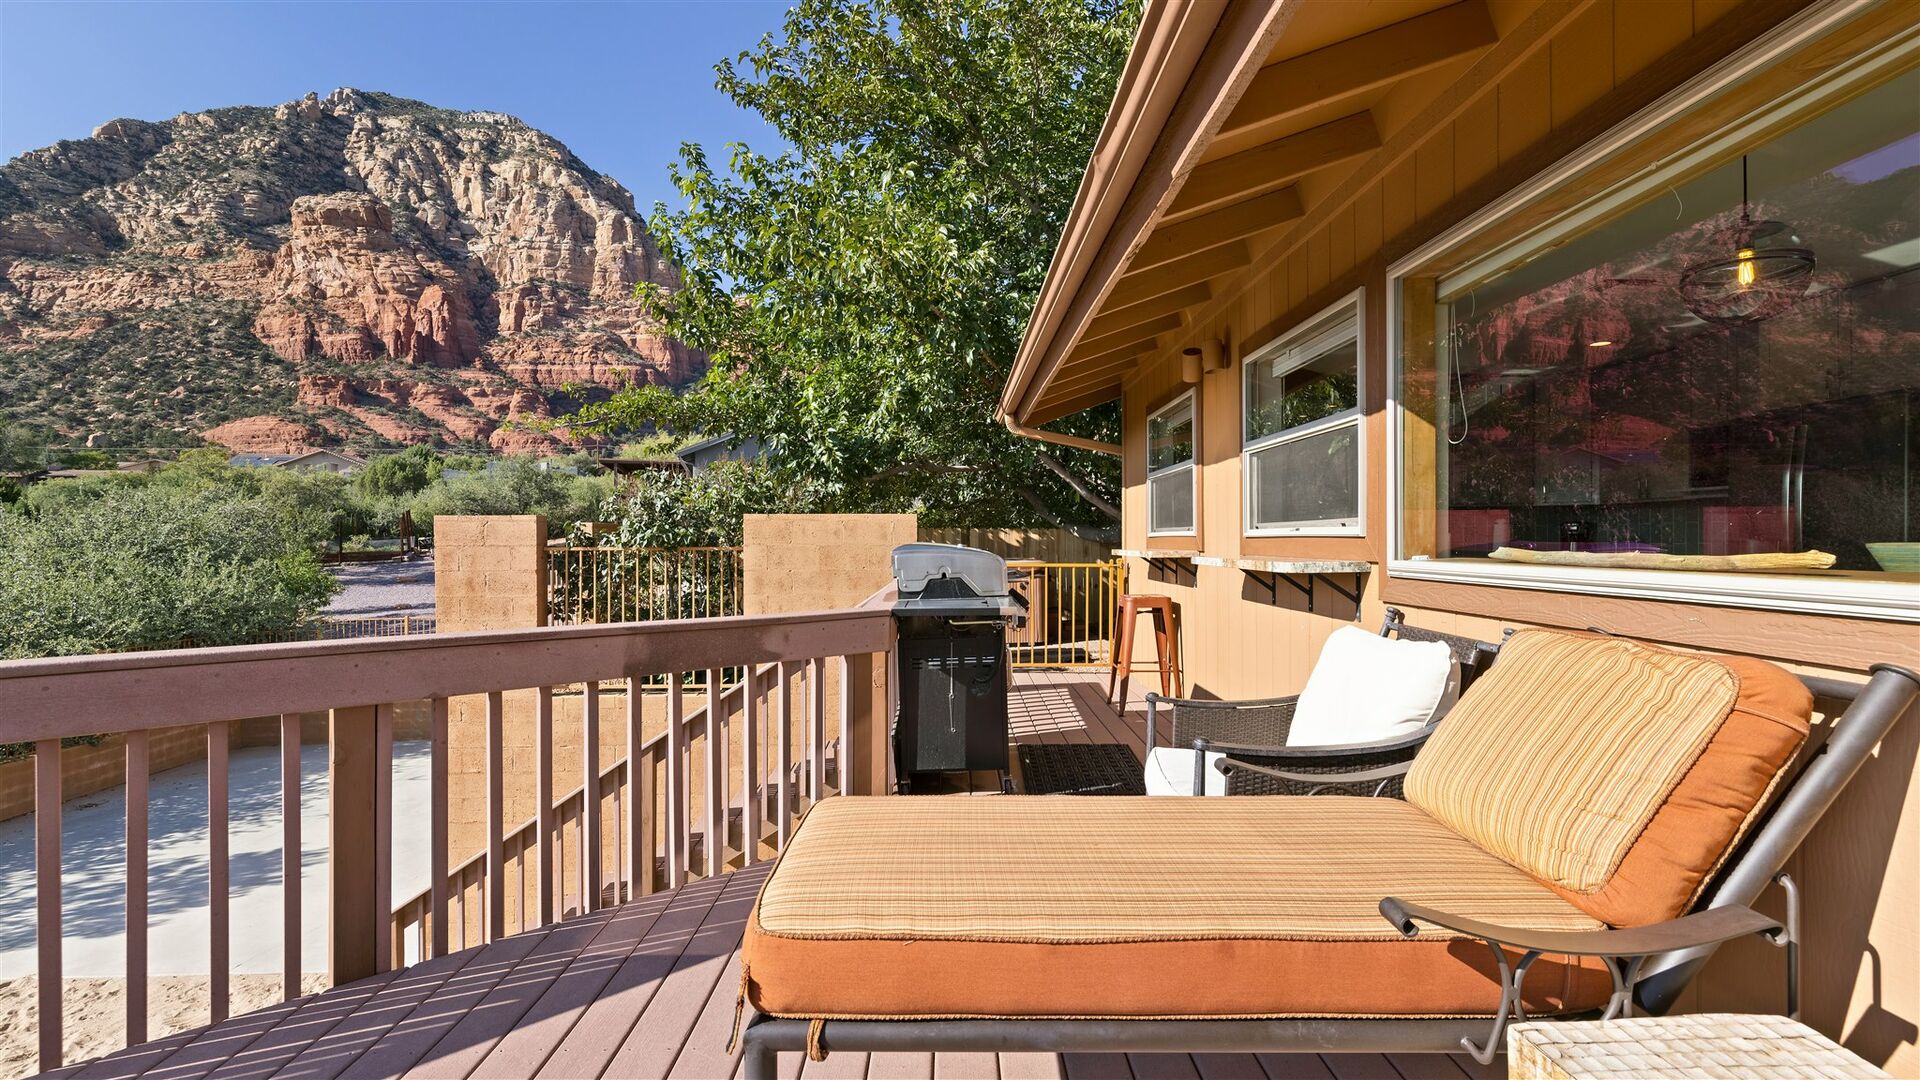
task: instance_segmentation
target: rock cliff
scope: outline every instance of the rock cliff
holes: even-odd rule
[[[378,93],[342,90],[273,107],[220,109],[159,122],[114,119],[86,138],[30,152],[0,167],[0,416],[49,423],[67,438],[102,445],[176,445],[197,436],[244,451],[306,445],[376,446],[425,441],[532,452],[561,445],[557,437],[501,421],[552,416],[577,400],[636,384],[681,385],[704,370],[704,358],[656,332],[632,296],[637,284],[677,288],[676,270],[661,258],[624,188],[588,168],[558,141],[501,113],[458,113]]]

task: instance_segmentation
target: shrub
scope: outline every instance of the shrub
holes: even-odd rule
[[[267,498],[241,491],[179,483],[102,485],[77,497],[45,500],[33,513],[0,515],[0,657],[13,658],[130,650],[177,644],[214,645],[238,643],[281,632],[316,616],[337,587],[300,535],[299,516],[284,514]]]
[[[517,456],[497,460],[480,472],[446,473],[411,499],[407,505],[417,530],[431,536],[434,518],[440,515],[483,515],[544,514],[551,536],[565,535],[576,523],[592,519],[601,503],[612,493],[612,478],[604,474],[580,474],[568,471],[566,460],[543,461]]]

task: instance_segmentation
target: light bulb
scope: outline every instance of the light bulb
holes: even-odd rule
[[[1739,249],[1736,254],[1737,263],[1736,274],[1736,279],[1739,286],[1743,290],[1750,287],[1755,283],[1756,275],[1754,260],[1755,250],[1749,247]]]

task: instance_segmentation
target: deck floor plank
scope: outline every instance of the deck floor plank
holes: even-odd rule
[[[605,1069],[613,1076],[665,1076],[682,1049],[740,940],[765,870],[757,868],[721,878],[724,889],[672,968],[664,978]]]
[[[1001,1080],[1064,1080],[1064,1072],[1059,1055],[1051,1053],[1031,1052],[1006,1052],[997,1054]]]
[[[666,1074],[672,1080],[713,1080],[720,1077],[730,1077],[737,1071],[740,1055],[738,1046],[730,1053],[727,1048],[733,1025],[734,1007],[739,995],[739,984],[742,959],[737,940],[726,959],[724,968]]]
[[[564,1078],[600,1076],[698,930],[721,893],[725,881],[693,881],[675,892],[669,905],[578,1021],[571,1027],[537,1075]]]
[[[472,958],[442,986],[428,996],[343,1068],[338,1075],[356,1080],[397,1079],[417,1064],[509,975],[517,964],[534,951],[551,931],[539,930],[511,936],[478,948]]]
[[[874,1053],[870,1055],[867,1074],[868,1080],[933,1080],[934,1056],[931,1052],[915,1052],[895,1051]]]
[[[297,1057],[322,1041],[346,1019],[390,985],[397,973],[385,973],[295,1002],[299,1007],[241,1052],[232,1056],[209,1075],[209,1080],[265,1080],[278,1074]]]
[[[612,921],[620,909],[610,908],[546,928],[538,945],[516,964],[407,1071],[406,1075],[427,1080],[460,1080],[474,1071],[497,1045]]]
[[[582,952],[546,990],[508,1034],[496,1043],[471,1075],[478,1077],[516,1078],[534,1075],[610,982],[625,961],[663,915],[674,895],[661,892],[622,906]]]
[[[1063,1072],[1067,1080],[1132,1080],[1132,1074],[1128,1061],[1128,1055],[1121,1053],[1070,1053],[1059,1055]]]
[[[1128,1054],[1129,1064],[1136,1080],[1200,1080],[1200,1075],[1191,1055],[1168,1053]]]
[[[330,1080],[342,1073],[389,1030],[400,1023],[456,978],[461,970],[484,950],[476,948],[434,958],[391,975],[380,987],[377,994],[363,1001],[279,1071],[276,1077],[288,1080]]]
[[[935,1054],[933,1068],[935,1080],[999,1080],[1000,1075],[998,1055],[988,1052],[955,1052]]]

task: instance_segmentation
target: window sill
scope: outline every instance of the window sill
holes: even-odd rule
[[[1387,564],[1390,577],[1579,594],[1737,607],[1920,623],[1920,584],[1907,575],[1856,575],[1844,571],[1790,575],[1702,573],[1527,565],[1496,565],[1482,559],[1394,559]]]

